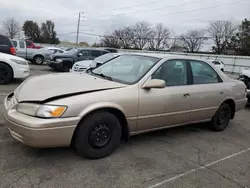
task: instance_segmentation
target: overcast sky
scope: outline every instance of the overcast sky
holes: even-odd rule
[[[12,1],[0,0],[0,21],[3,22],[6,18],[15,17],[22,25],[25,20],[32,20],[40,23],[46,20],[51,20],[55,22],[58,35],[61,40],[75,41],[76,33],[71,32],[76,32],[78,15],[79,12],[84,12],[81,17],[80,31],[83,32],[97,34],[102,34],[113,31],[112,30],[132,24],[138,21],[147,21],[150,23],[155,24],[161,22],[170,28],[174,30],[177,35],[190,29],[199,28],[205,28],[211,20],[232,20],[239,22],[245,18],[250,18],[250,0],[174,0],[128,0],[124,1],[110,0],[106,1],[98,0],[41,0],[16,0]],[[79,41],[87,41],[91,43],[95,42],[96,38],[97,37],[81,34]]]

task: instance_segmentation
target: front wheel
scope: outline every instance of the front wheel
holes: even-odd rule
[[[0,63],[0,84],[7,84],[11,82],[13,78],[13,72],[11,68],[7,65],[3,63]]]
[[[78,126],[75,133],[74,138],[74,145],[77,151],[83,156],[90,159],[97,159],[105,157],[111,154],[115,149],[119,147],[120,142],[121,138],[121,131],[122,131],[120,122],[115,115],[104,111],[99,111],[101,112],[96,112],[86,117]]]
[[[71,67],[69,62],[64,62],[66,63],[62,63],[61,67],[61,71],[64,72],[70,72],[70,69]]]
[[[226,103],[223,103],[219,108],[212,119],[211,124],[211,129],[215,131],[223,131],[228,125],[231,118],[231,110],[230,106]]]

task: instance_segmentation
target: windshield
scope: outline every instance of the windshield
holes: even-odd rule
[[[93,70],[92,73],[98,75],[104,75],[111,78],[114,82],[115,81],[127,84],[133,84],[139,81],[160,59],[158,58],[145,56],[135,55],[122,55],[108,62]]]
[[[107,53],[107,54],[100,56],[94,59],[94,61],[103,63],[119,55],[117,54]]]

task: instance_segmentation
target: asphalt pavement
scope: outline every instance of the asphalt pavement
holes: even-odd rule
[[[97,160],[90,160],[82,158],[71,148],[35,149],[26,146],[14,140],[4,126],[0,126],[0,188],[14,187],[19,188],[52,188],[56,187],[61,188],[77,188],[122,187],[157,187],[190,188],[199,187],[218,188],[216,187],[237,188],[250,187],[250,108],[246,107],[245,109],[237,113],[235,119],[231,121],[229,126],[224,132],[213,132],[208,129],[206,124],[201,124],[185,126],[141,135],[132,137],[128,142],[123,142],[118,150],[108,157]],[[5,93],[9,93],[21,83],[20,79],[11,84],[4,86],[0,86],[0,104],[2,104]],[[53,72],[48,67],[31,65],[32,74],[44,74]]]

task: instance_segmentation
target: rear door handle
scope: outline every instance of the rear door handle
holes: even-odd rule
[[[191,95],[187,93],[182,96],[186,97],[189,97]]]

